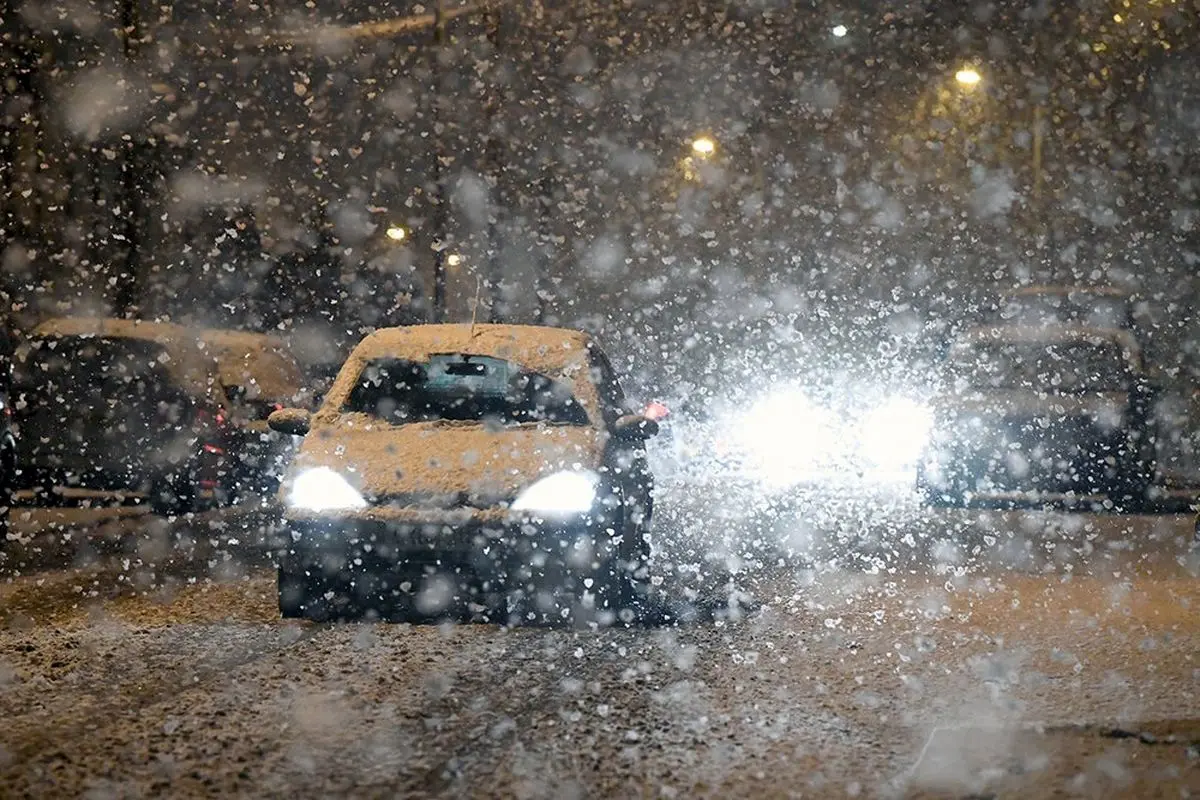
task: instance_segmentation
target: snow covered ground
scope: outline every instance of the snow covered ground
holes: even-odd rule
[[[656,557],[656,588],[677,603],[702,603],[696,584],[755,602],[611,631],[507,630],[481,625],[298,624],[277,619],[273,570],[236,545],[259,521],[246,511],[172,524],[117,512],[95,531],[125,531],[141,548],[93,552],[71,567],[6,576],[0,592],[0,794],[119,796],[200,792],[271,797],[354,794],[372,796],[984,796],[1175,796],[1200,790],[1200,701],[1194,689],[1200,649],[1200,567],[1191,551],[1191,516],[1134,517],[1026,510],[930,512],[909,504],[811,497],[798,502],[795,518],[819,535],[891,542],[889,558],[852,564],[790,556],[765,542],[766,528],[709,517],[704,505],[663,494]],[[191,551],[154,551],[164,529]],[[66,524],[59,512],[39,511],[49,523]]]

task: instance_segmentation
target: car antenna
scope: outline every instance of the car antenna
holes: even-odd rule
[[[468,339],[468,343],[473,339],[476,325],[477,313],[480,298],[482,282],[482,276],[477,274],[477,282],[476,293],[472,307],[472,314],[471,325]]]

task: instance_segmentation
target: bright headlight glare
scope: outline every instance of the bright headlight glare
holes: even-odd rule
[[[551,516],[582,514],[590,510],[595,502],[599,477],[593,472],[560,472],[541,478],[525,489],[512,504],[511,509],[515,511],[530,512]]]
[[[860,446],[865,457],[877,466],[892,469],[902,469],[916,462],[929,437],[932,427],[932,413],[927,407],[909,399],[895,398],[876,408],[864,419],[861,431]]]
[[[318,467],[304,472],[297,476],[287,496],[287,505],[293,509],[319,512],[343,510],[354,510],[364,508],[367,504],[361,494],[341,474],[327,467]]]
[[[829,411],[816,405],[797,388],[785,386],[767,395],[752,406],[750,410],[734,423],[734,438],[741,451],[749,461],[748,465],[759,473],[759,477],[768,482],[786,484],[799,479],[829,461],[836,450],[839,438],[835,419]]]

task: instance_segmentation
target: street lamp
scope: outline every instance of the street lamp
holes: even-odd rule
[[[403,227],[393,225],[388,227],[385,232],[386,237],[395,242],[403,241],[406,237],[407,233]]]
[[[712,155],[715,151],[716,147],[716,142],[710,137],[706,136],[702,136],[694,139],[691,144],[692,149],[694,153],[702,157],[707,157]]]
[[[836,38],[843,38],[848,34],[848,30],[846,26],[840,24],[833,27],[831,31],[832,35]]]
[[[955,79],[957,83],[965,87],[971,88],[979,84],[982,80],[982,76],[975,68],[969,67],[965,67],[958,70],[955,74]]]
[[[462,262],[462,255],[456,254],[449,254],[447,257],[446,262],[449,267],[455,267],[459,266]]]

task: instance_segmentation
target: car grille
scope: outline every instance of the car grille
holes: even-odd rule
[[[385,495],[373,498],[375,504],[389,507],[437,510],[473,509],[482,510],[493,508],[501,504],[497,498],[484,497],[465,492],[434,493],[430,492],[405,492]]]

